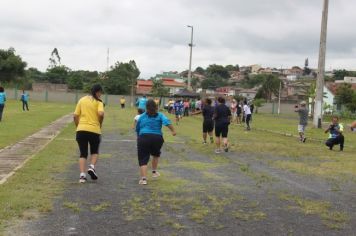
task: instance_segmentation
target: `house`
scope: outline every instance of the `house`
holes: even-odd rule
[[[286,76],[287,79],[291,81],[295,81],[296,80],[302,76],[304,71],[300,67],[296,66],[292,67],[291,69],[287,69],[283,70],[283,75]]]
[[[238,95],[239,95],[247,99],[248,100],[253,100],[255,97],[257,93],[257,88],[252,88],[254,89],[244,89],[238,90]]]
[[[356,84],[356,77],[344,77],[344,80],[337,80],[334,82],[340,84],[345,83],[352,84]]]
[[[182,89],[186,88],[186,84],[183,82],[177,82],[175,79],[171,78],[162,78],[162,82],[164,86],[165,87],[169,89],[169,94],[172,95],[176,94],[177,93]],[[153,81],[151,80],[139,80],[137,81],[136,90],[136,94],[151,94],[153,85]]]
[[[260,69],[262,69],[262,66],[257,64],[249,66],[251,69],[251,73],[256,74],[257,74]]]
[[[335,99],[338,87],[342,85],[344,83],[337,83],[335,80],[335,83],[327,83],[324,87],[324,92],[325,96],[323,99],[323,101],[324,103],[332,106],[334,110],[340,111],[342,107],[341,108],[341,104],[337,104],[336,100]],[[356,83],[352,83],[351,86],[352,89],[356,91]]]
[[[222,87],[218,88],[215,89],[216,94],[222,96],[235,96],[236,94],[235,89],[233,87],[227,86],[226,87]]]

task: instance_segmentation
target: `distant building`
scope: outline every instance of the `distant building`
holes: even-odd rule
[[[355,84],[356,84],[356,77],[344,77],[344,80],[336,80],[335,83],[340,83],[338,84],[342,83]]]
[[[252,88],[254,89],[241,89],[237,91],[238,95],[239,95],[247,99],[248,100],[253,100],[255,97],[257,93],[257,88]]]
[[[183,82],[178,82],[174,79],[170,78],[162,78],[163,86],[169,89],[169,94],[172,95],[176,94],[177,93],[182,89],[186,88],[186,84]],[[153,85],[153,81],[151,80],[139,80],[137,81],[136,90],[136,94],[145,95],[151,94]]]
[[[224,96],[235,96],[236,94],[236,92],[234,88],[229,86],[225,86],[227,87],[221,87],[216,89],[215,91],[217,95]]]

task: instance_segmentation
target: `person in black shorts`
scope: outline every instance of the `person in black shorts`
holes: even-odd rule
[[[201,111],[198,111],[192,114],[193,115],[199,114],[202,113],[203,117],[203,144],[207,144],[207,137],[209,134],[210,138],[210,142],[212,143],[214,142],[213,138],[214,122],[213,118],[214,114],[214,107],[212,107],[212,100],[208,98],[207,97],[204,101],[204,103]]]
[[[151,155],[153,156],[152,165],[152,177],[156,178],[160,176],[159,172],[157,171],[158,163],[159,158],[161,153],[161,148],[164,142],[163,138],[162,129],[162,125],[167,126],[171,131],[173,136],[177,135],[171,122],[166,116],[158,111],[158,107],[154,100],[149,99],[146,104],[146,112],[142,114],[138,120],[136,127],[136,131],[138,136],[137,141],[138,160],[140,168],[140,173],[141,177],[139,181],[140,185],[147,185],[147,165],[149,161]]]
[[[223,97],[219,97],[218,100],[218,104],[215,108],[214,114],[215,126],[216,146],[215,154],[216,153],[221,153],[221,148],[220,150],[221,144],[221,140],[223,143],[225,152],[228,152],[228,130],[232,115],[230,110],[225,104],[225,100]]]

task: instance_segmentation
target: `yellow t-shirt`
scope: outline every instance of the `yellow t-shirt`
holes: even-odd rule
[[[79,131],[86,131],[101,134],[101,129],[99,121],[99,117],[98,112],[104,112],[104,107],[102,102],[96,100],[91,96],[85,96],[79,100],[74,113],[75,115],[79,116],[79,122],[78,126],[76,130]]]
[[[120,104],[125,104],[126,100],[123,98],[120,99]]]

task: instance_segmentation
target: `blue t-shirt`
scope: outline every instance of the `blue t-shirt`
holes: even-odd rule
[[[25,102],[28,102],[29,98],[29,94],[25,93],[21,95],[21,100]]]
[[[174,105],[174,110],[177,112],[182,112],[184,108],[184,104],[181,102],[175,102]]]
[[[147,100],[146,98],[141,98],[137,101],[138,107],[139,108],[145,110],[146,110],[146,106]]]
[[[162,135],[162,125],[166,126],[171,125],[171,122],[165,115],[161,113],[157,113],[157,115],[155,116],[149,116],[146,112],[142,114],[138,120],[136,127],[136,131],[138,135],[149,134],[153,134]]]
[[[6,93],[4,92],[0,92],[0,104],[4,104],[6,100]]]

